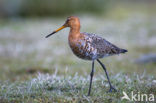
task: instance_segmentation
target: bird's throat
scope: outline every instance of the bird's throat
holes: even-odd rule
[[[70,33],[80,33],[80,26],[75,26],[77,27],[70,27]]]
[[[75,38],[77,38],[80,34],[80,27],[73,27],[75,28],[71,27],[70,29],[69,36],[74,39]]]

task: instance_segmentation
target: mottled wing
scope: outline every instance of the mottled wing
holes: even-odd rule
[[[114,45],[109,42],[103,38],[94,34],[83,33],[85,34],[85,35],[89,37],[92,41],[93,42],[90,42],[92,47],[97,50],[97,54],[96,52],[97,56],[97,58],[101,58],[107,56],[115,55],[116,54],[120,54],[122,50],[123,49],[121,49]]]

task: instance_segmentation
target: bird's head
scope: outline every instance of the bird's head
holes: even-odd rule
[[[47,38],[52,35],[61,30],[67,27],[74,28],[80,28],[80,22],[78,17],[74,16],[69,16],[71,17],[68,17],[64,24],[59,28],[51,33],[52,34],[47,35],[46,38]]]

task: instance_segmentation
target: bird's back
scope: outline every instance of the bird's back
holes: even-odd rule
[[[97,49],[97,56],[100,58],[107,56],[109,56],[113,55],[127,52],[127,50],[123,49],[122,49],[111,43],[103,38],[99,36],[94,34],[84,33],[82,34],[84,34],[88,37],[92,39],[91,40],[90,44],[91,44],[93,48]]]

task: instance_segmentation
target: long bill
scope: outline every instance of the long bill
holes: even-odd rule
[[[47,38],[52,35],[61,30],[66,27],[64,25],[62,26],[56,30],[54,31],[50,34],[45,37]]]

